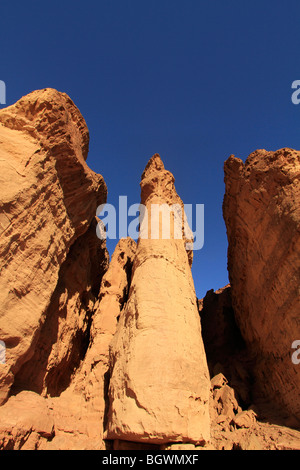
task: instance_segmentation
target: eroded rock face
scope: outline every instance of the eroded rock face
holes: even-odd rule
[[[53,343],[53,351],[57,352],[56,360],[58,365],[53,365],[54,360],[47,362],[52,365],[50,370],[41,367],[45,346],[37,348],[36,356],[26,363],[17,376],[15,382],[28,388],[28,382],[41,386],[37,393],[20,391],[17,395],[10,398],[4,406],[0,407],[0,448],[10,449],[79,450],[97,450],[106,448],[103,436],[108,380],[109,346],[116,329],[120,313],[126,304],[130,284],[132,265],[137,243],[129,238],[118,241],[109,266],[102,279],[99,296],[93,308],[87,349],[81,362],[72,367],[72,377],[68,376],[66,364],[60,366],[60,359],[68,345],[70,357],[72,352],[81,343],[71,334],[79,330],[73,323],[66,328],[68,317],[72,318],[71,313],[62,308],[59,331],[62,343]],[[53,386],[60,383],[59,379],[68,382],[60,393],[50,394]],[[71,304],[74,309],[79,300],[76,295],[78,286],[74,275],[72,294],[76,296]],[[50,344],[52,330],[49,323],[42,336],[45,343],[48,330],[48,343]],[[81,268],[77,274],[84,279],[84,273],[88,272],[86,264],[82,263]],[[75,317],[80,321],[85,303],[83,302]],[[72,257],[68,266],[78,267]],[[63,330],[69,332],[70,338],[63,336]],[[85,253],[84,247],[80,245],[80,253]],[[34,371],[41,371],[36,378]],[[54,309],[52,314],[57,322]],[[96,229],[93,225],[93,236]],[[38,427],[35,423],[38,418]],[[36,360],[40,358],[41,364]]]
[[[47,313],[53,304],[58,302],[63,310],[69,290],[66,286],[56,295],[61,270],[71,248],[79,237],[84,237],[94,218],[97,206],[106,201],[106,186],[102,177],[91,171],[86,164],[89,139],[87,126],[79,111],[68,96],[51,89],[46,89],[28,94],[14,105],[0,111],[1,219],[0,253],[1,267],[0,314],[1,318],[0,337],[6,344],[6,363],[0,372],[1,403],[6,400],[15,377],[23,365],[33,357],[40,332],[47,319]],[[66,344],[67,350],[61,356],[62,361],[69,358],[72,341],[82,329],[84,333],[86,319],[80,314],[80,320],[71,320],[72,330]],[[78,289],[77,298],[86,291],[88,297],[101,282],[89,279],[89,284]],[[94,265],[101,264],[105,255],[105,247],[95,249],[99,256],[93,259]],[[54,361],[53,366],[60,366]]]
[[[204,444],[210,437],[209,404],[209,375],[202,341],[200,324],[195,293],[188,255],[184,239],[147,239],[140,236],[133,268],[131,285],[128,302],[120,317],[117,331],[112,342],[111,363],[111,376],[109,390],[110,405],[107,422],[107,438],[156,444],[172,442],[188,442]],[[150,159],[143,174],[141,184],[141,202],[147,207],[149,215],[151,203],[164,204],[181,203],[174,186],[174,176],[164,169],[160,156],[156,155]],[[141,228],[141,233],[145,233],[151,225],[151,214],[148,226]]]
[[[103,177],[91,171],[85,162],[88,150],[89,136],[86,124],[78,109],[67,95],[51,89],[45,89],[28,94],[14,105],[0,111],[1,218],[0,223],[1,280],[0,337],[6,346],[6,363],[0,366],[0,411],[1,417],[0,448],[39,448],[59,434],[59,422],[79,422],[82,406],[76,398],[72,404],[72,410],[58,406],[56,399],[69,387],[74,373],[79,367],[88,347],[92,317],[98,297],[102,277],[108,267],[108,255],[105,243],[97,238],[95,213],[98,205],[106,202],[107,189]],[[79,428],[78,435],[85,432]]]
[[[96,230],[96,221],[92,221],[91,225],[85,234],[78,238],[71,247],[64,262],[59,270],[59,279],[51,298],[49,306],[45,313],[45,319],[35,338],[29,359],[23,364],[15,375],[12,392],[15,393],[23,389],[34,391],[44,396],[58,396],[69,386],[72,376],[79,366],[87,351],[90,340],[91,323],[96,309],[101,279],[107,268],[108,262],[108,255],[104,244],[95,236]]]
[[[87,352],[68,389],[58,398],[59,406],[63,402],[66,410],[74,400],[81,401],[80,425],[84,426],[83,439],[81,445],[89,449],[105,449],[106,445],[103,439],[107,406],[107,391],[109,380],[109,352],[110,344],[117,328],[119,317],[126,305],[130,286],[133,262],[136,250],[136,243],[130,238],[119,240],[113,254],[108,268],[102,279],[99,297],[94,309]],[[64,429],[63,420],[59,420],[61,431],[60,435],[65,435],[65,444],[59,444],[61,449],[68,449],[73,438],[68,438],[68,429]],[[57,448],[56,437],[51,444],[51,448]],[[73,416],[71,408],[68,415]]]
[[[275,152],[257,151],[244,164],[232,156],[226,163],[224,213],[229,239],[229,272],[232,286],[209,292],[200,303],[201,327],[191,270],[192,259],[191,234],[182,217],[183,204],[175,189],[173,175],[166,170],[158,154],[151,158],[142,176],[141,201],[149,211],[142,220],[139,244],[129,238],[120,240],[110,262],[105,244],[96,237],[96,207],[106,201],[106,187],[102,176],[92,172],[86,164],[89,137],[86,125],[79,111],[67,95],[47,88],[27,95],[13,106],[0,111],[0,183],[1,202],[0,225],[0,340],[6,343],[5,364],[0,364],[0,449],[93,450],[110,448],[135,450],[252,449],[300,449],[300,432],[261,421],[268,419],[257,406],[261,396],[268,397],[272,413],[277,399],[294,427],[299,413],[299,366],[291,363],[291,344],[299,335],[299,152],[286,149]],[[150,237],[154,218],[151,208],[153,204],[163,205],[156,240]],[[169,217],[170,206],[176,206],[167,239],[161,222]]]
[[[226,378],[221,372],[212,378],[211,383],[210,411],[211,421],[211,448],[215,450],[300,450],[300,432],[289,428],[266,422],[261,422],[258,418],[255,406],[251,406],[246,409],[242,409],[237,399],[235,389],[229,384]]]
[[[253,378],[252,371],[254,363],[243,339],[240,331],[236,323],[234,312],[232,305],[231,286],[229,285],[215,291],[211,290],[207,292],[206,296],[198,302],[202,328],[202,335],[206,353],[210,374],[213,377],[220,373],[224,374],[234,389],[239,400],[245,406],[251,405],[252,401],[252,386]]]
[[[259,150],[251,154],[244,163],[232,155],[225,163],[225,177],[226,191],[223,208],[229,242],[228,255],[228,267],[231,286],[233,305],[237,322],[248,349],[257,358],[253,370],[255,375],[256,395],[264,397],[273,404],[277,403],[290,415],[300,419],[300,403],[299,399],[300,377],[299,365],[293,364],[291,347],[294,340],[299,339],[300,333],[299,323],[300,301],[299,289],[300,267],[300,152],[287,148],[272,152]]]

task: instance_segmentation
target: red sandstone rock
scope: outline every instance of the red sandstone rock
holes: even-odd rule
[[[103,431],[106,426],[108,439],[115,439],[114,448],[120,450],[269,449],[300,449],[300,432],[261,420],[270,417],[259,405],[262,397],[270,399],[271,416],[279,418],[274,404],[278,398],[288,416],[285,425],[297,426],[299,414],[299,370],[290,364],[292,340],[297,339],[299,308],[299,152],[286,149],[275,152],[257,151],[248,158],[246,164],[232,157],[225,164],[226,195],[224,201],[224,213],[229,239],[229,272],[232,285],[215,292],[211,291],[199,303],[205,352],[203,346],[191,270],[190,232],[184,232],[183,221],[176,219],[170,240],[155,240],[140,239],[137,246],[131,239],[120,240],[109,264],[105,244],[96,237],[95,208],[106,200],[106,187],[102,177],[92,172],[85,163],[88,149],[88,130],[80,113],[68,96],[46,88],[26,96],[13,106],[0,111],[1,212],[0,217],[0,340],[7,342],[6,364],[0,364],[0,449],[56,450],[99,449],[109,448],[111,441],[103,442]],[[142,201],[149,208],[151,203],[184,206],[174,187],[174,176],[166,171],[159,156],[155,154],[146,167],[141,181]],[[257,400],[254,406],[245,406],[253,395]],[[174,240],[177,228],[182,234],[182,240]],[[205,353],[208,360],[212,378],[210,383]],[[109,381],[110,410],[107,414]],[[249,386],[254,376],[255,389]]]
[[[192,276],[184,239],[161,239],[161,233],[158,239],[145,239],[140,236],[133,268],[131,287],[128,302],[120,317],[118,328],[112,343],[111,366],[111,377],[109,389],[110,405],[107,424],[107,438],[158,444],[177,442],[205,443],[210,437],[209,408],[209,377],[201,334],[201,330]],[[141,202],[147,207],[149,215],[148,230],[151,225],[151,204],[166,204],[181,203],[174,186],[174,177],[166,171],[159,156],[155,155],[150,160],[143,174],[141,184]],[[183,230],[181,219],[179,229]],[[142,226],[141,232],[146,229]]]
[[[261,422],[257,419],[257,414],[250,408],[243,411],[238,403],[234,389],[228,385],[227,378],[221,373],[211,379],[210,415],[211,419],[211,443],[209,448],[217,450],[293,450],[300,449],[300,432],[298,431],[274,424]]]
[[[95,306],[90,333],[89,344],[85,357],[73,378],[72,383],[64,393],[58,398],[59,404],[63,403],[66,411],[74,400],[81,404],[80,408],[80,421],[86,426],[83,434],[90,437],[86,444],[84,436],[80,444],[89,449],[106,448],[103,439],[103,434],[109,376],[109,347],[117,327],[119,317],[126,304],[130,286],[132,266],[137,244],[132,239],[128,238],[119,241],[112,256],[108,269],[102,278],[99,299]],[[64,445],[59,443],[60,449],[68,449],[73,439],[68,437]],[[69,433],[64,427],[64,420],[58,417],[61,433]],[[55,448],[57,444],[55,437],[50,447]],[[69,416],[71,420],[74,413],[69,408]],[[80,442],[77,438],[77,448]]]
[[[78,237],[84,237],[94,218],[97,205],[106,201],[106,187],[102,176],[93,173],[85,163],[89,140],[87,127],[79,111],[68,96],[51,89],[46,89],[28,94],[14,105],[0,111],[1,171],[1,226],[0,249],[1,271],[0,310],[1,321],[0,337],[6,344],[6,365],[0,372],[1,403],[5,401],[10,388],[22,366],[33,357],[44,325],[50,321],[51,341],[57,342],[55,321],[48,319],[48,312],[56,302],[55,314],[58,318],[68,302],[69,289],[59,285],[61,279],[60,271],[66,269],[67,256]],[[75,338],[86,330],[87,308],[79,320],[71,319],[69,323],[69,333],[59,345],[61,358],[57,361],[57,350],[47,366],[56,367],[56,376],[61,363],[72,361],[72,350],[76,349]],[[96,248],[92,253],[101,255],[92,262],[100,264],[105,255],[104,248]],[[82,286],[87,295],[91,295],[97,281],[89,279],[89,286]],[[72,287],[78,299],[83,292],[74,277]],[[39,375],[38,364],[33,374]],[[26,374],[26,381],[33,379]],[[73,312],[75,305],[69,305]],[[55,346],[46,344],[46,348]],[[76,302],[74,297],[70,302]]]
[[[7,403],[0,407],[0,449],[13,450],[34,450],[38,448],[42,442],[51,439],[54,435],[54,419],[52,411],[47,405],[47,400],[35,393],[27,391],[23,391],[16,396],[11,397]]]
[[[299,398],[300,378],[300,368],[291,361],[291,344],[300,336],[299,321],[300,303],[299,288],[300,246],[300,152],[289,149],[282,149],[275,152],[259,150],[251,154],[244,163],[232,155],[225,163],[225,177],[226,191],[223,208],[229,242],[228,257],[228,267],[232,293],[233,305],[237,322],[248,349],[257,360],[253,370],[255,375],[256,397],[262,396],[274,405],[278,403],[286,413],[300,419],[300,402]]]
[[[107,268],[108,258],[105,243],[97,239],[95,214],[97,206],[106,201],[106,186],[102,177],[89,170],[86,162],[89,140],[88,129],[79,111],[67,95],[51,89],[32,92],[14,105],[0,111],[1,219],[0,251],[1,255],[0,326],[0,339],[6,343],[6,364],[0,366],[0,399],[3,404],[8,398],[9,392],[18,395],[10,398],[1,412],[7,410],[5,419],[6,431],[1,427],[2,446],[32,448],[42,445],[34,427],[30,428],[30,411],[33,403],[32,419],[50,405],[40,395],[56,397],[70,385],[72,375],[79,365],[86,352],[92,314],[97,300],[102,276]],[[14,421],[10,422],[13,430],[9,431],[9,415],[21,423],[25,414],[28,425],[24,426],[24,437],[20,428],[19,436],[7,438],[6,433],[14,435]],[[23,389],[32,391],[31,395],[20,393]]]
[[[234,311],[232,306],[231,289],[230,284],[214,292],[213,290],[208,291],[204,299],[198,300],[199,311],[201,319],[202,333],[207,359],[211,377],[218,377],[220,373],[224,374],[234,389],[239,399],[245,405],[250,406],[252,403],[252,371],[254,366],[254,362],[249,351],[248,351],[239,329],[236,323]]]

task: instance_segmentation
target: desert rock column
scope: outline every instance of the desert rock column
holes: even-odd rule
[[[117,331],[111,346],[111,377],[109,391],[110,404],[107,422],[107,439],[112,439],[159,444],[170,442],[189,442],[203,444],[210,439],[209,400],[210,381],[201,333],[201,328],[190,264],[191,257],[185,248],[186,238],[175,239],[176,229],[175,224],[171,225],[171,239],[163,239],[163,232],[160,226],[158,239],[142,238],[154,225],[150,208],[155,204],[165,204],[162,214],[166,209],[166,205],[184,206],[175,189],[173,175],[164,169],[163,163],[158,155],[154,155],[148,163],[142,176],[141,187],[141,201],[148,211],[148,216],[141,225],[141,231],[133,267],[132,279],[128,302],[120,317]]]

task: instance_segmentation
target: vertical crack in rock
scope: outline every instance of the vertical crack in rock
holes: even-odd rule
[[[95,234],[97,220],[93,220],[92,224],[87,232],[76,240],[70,249],[66,260],[61,267],[59,274],[59,280],[51,298],[49,307],[44,315],[45,319],[32,344],[32,355],[22,366],[16,374],[11,392],[15,394],[22,390],[31,390],[46,396],[59,396],[69,385],[73,374],[77,369],[84,357],[90,341],[90,331],[95,305],[99,292],[101,279],[107,268],[107,256],[105,242],[100,243]]]
[[[299,449],[300,433],[290,428],[299,426],[299,366],[291,362],[291,347],[299,332],[299,152],[285,148],[275,152],[257,151],[250,155],[245,163],[231,156],[225,164],[226,193],[223,207],[229,242],[228,263],[231,286],[209,294],[199,304],[206,350],[213,378],[210,383],[191,269],[193,256],[191,231],[185,224],[183,203],[175,190],[173,175],[165,169],[159,155],[154,155],[147,164],[141,180],[141,201],[148,211],[142,212],[138,245],[130,238],[119,240],[110,263],[105,242],[96,237],[96,207],[106,202],[107,190],[103,178],[89,169],[86,163],[90,136],[84,119],[68,95],[52,89],[43,89],[29,94],[13,105],[0,111],[0,181],[1,203],[0,226],[0,341],[5,347],[5,363],[0,366],[0,449],[57,450],[81,449],[160,450],[186,450],[201,447],[219,449]],[[285,414],[284,427],[275,425],[279,416],[276,401]],[[269,402],[272,418],[259,406],[261,397]],[[158,213],[152,212],[153,205],[158,206]]]
[[[116,330],[121,311],[126,304],[128,292],[130,286],[132,266],[136,250],[136,244],[133,239],[129,238],[119,240],[113,254],[108,268],[102,279],[98,301],[95,306],[90,333],[90,339],[89,346],[81,366],[74,377],[72,386],[65,393],[66,400],[71,399],[72,395],[77,394],[83,394],[85,401],[89,404],[84,419],[90,436],[94,436],[95,441],[103,438],[103,429],[105,424],[107,405],[107,397],[109,381],[110,377],[109,372],[109,347]]]
[[[175,220],[169,239],[162,239],[162,225],[159,229],[161,236],[157,239],[143,238],[153,222],[152,204],[177,205],[182,208],[183,204],[175,189],[173,175],[164,169],[163,163],[158,155],[154,155],[146,166],[141,182],[141,202],[147,208],[149,217],[142,220],[136,255],[134,260],[130,293],[126,306],[121,313],[116,333],[111,344],[111,378],[109,388],[109,397],[110,403],[107,424],[107,439],[160,444],[171,442],[183,442],[202,443],[210,439],[209,401],[210,381],[201,334],[201,329],[194,286],[190,266],[192,258],[185,246],[186,238],[174,239],[174,233],[178,229],[182,232],[183,218]],[[171,217],[164,206],[161,221],[166,216]],[[176,228],[175,223],[181,224]]]

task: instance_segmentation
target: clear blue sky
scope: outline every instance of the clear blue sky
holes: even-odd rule
[[[88,164],[95,171],[103,175],[108,187],[108,203],[117,204],[119,195],[127,195],[129,204],[140,201],[139,180],[148,160],[155,152],[160,154],[166,166],[175,176],[176,189],[185,203],[205,203],[205,242],[202,250],[195,252],[193,271],[197,295],[201,297],[211,288],[217,289],[227,284],[227,237],[222,215],[224,189],[223,163],[231,153],[245,160],[249,153],[258,148],[273,150],[288,146],[299,150],[300,107],[291,103],[291,83],[300,78],[300,0],[184,0],[114,0],[82,1],[70,0],[11,1],[0,4],[0,32],[1,48],[0,79],[7,83],[7,105],[14,103],[22,96],[36,89],[51,87],[67,93],[79,108],[87,122],[91,138]]]

